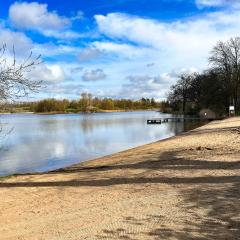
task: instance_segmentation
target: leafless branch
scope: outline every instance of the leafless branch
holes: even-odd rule
[[[28,73],[32,70],[38,65],[42,63],[41,58],[41,54],[34,58],[31,51],[26,59],[19,63],[16,58],[15,48],[13,45],[12,52],[12,56],[13,60],[9,63],[6,55],[7,49],[6,44],[2,44],[4,45],[0,49],[0,101],[12,100],[13,101],[22,97],[27,96],[31,92],[37,92],[41,86],[42,81],[38,80],[31,79],[27,73]]]

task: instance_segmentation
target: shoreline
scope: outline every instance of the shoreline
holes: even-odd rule
[[[89,162],[93,161],[97,161],[102,159],[103,158],[113,157],[115,154],[119,154],[127,152],[131,150],[136,150],[140,148],[142,148],[149,145],[158,143],[169,140],[176,137],[183,135],[197,129],[202,127],[203,126],[208,124],[210,122],[201,122],[201,125],[193,129],[184,131],[173,136],[162,139],[152,142],[141,145],[134,147],[130,148],[120,151],[106,155],[91,159],[86,160],[72,164],[68,166],[63,167],[52,170],[40,172],[33,172],[19,173],[9,174],[11,175],[0,176],[0,181],[6,178],[10,178],[20,176],[30,175],[47,174],[49,173],[61,171],[68,168],[73,167],[76,165],[78,165]]]
[[[96,163],[100,160],[107,158],[111,158],[115,156],[115,155],[128,153],[130,151],[137,151],[142,149],[151,145],[154,145],[163,142],[168,141],[175,138],[179,137],[179,136],[187,134],[202,127],[203,126],[209,124],[207,123],[204,124],[196,128],[190,129],[192,130],[184,131],[182,132],[173,136],[162,139],[152,142],[148,143],[138,146],[130,148],[107,155],[88,160],[73,164],[72,165],[61,168],[60,168],[53,170],[42,172],[25,173],[21,174],[13,174],[17,176],[20,175],[34,175],[48,173],[60,172],[68,169],[73,167],[83,165],[84,163],[86,164]]]
[[[65,239],[73,240],[80,239],[94,240],[105,239],[136,239],[140,240],[151,239],[213,239],[237,239],[239,235],[240,193],[240,117],[218,121],[214,121],[195,129],[170,138],[151,143],[107,156],[73,165],[65,168],[45,173],[22,175],[0,180],[0,191],[4,197],[0,202],[0,210],[2,218],[0,229],[1,236],[3,240],[24,239],[50,239],[54,240]]]
[[[4,115],[21,114],[28,114],[45,115],[50,115],[71,114],[83,114],[100,113],[107,113],[124,112],[130,112],[147,111],[153,111],[160,112],[160,110],[158,109],[136,109],[138,110],[130,109],[126,110],[122,109],[114,110],[107,110],[99,109],[99,111],[93,112],[60,112],[56,111],[50,112],[0,112],[0,115]]]

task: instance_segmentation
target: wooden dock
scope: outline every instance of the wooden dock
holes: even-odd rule
[[[147,124],[159,124],[166,123],[170,121],[175,122],[184,122],[188,121],[190,122],[199,121],[202,119],[200,118],[199,118],[195,117],[197,118],[187,117],[186,118],[180,117],[170,117],[168,118],[161,118],[151,119],[147,120]]]

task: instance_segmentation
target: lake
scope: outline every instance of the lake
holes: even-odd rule
[[[101,113],[87,114],[70,114],[48,115],[24,114],[13,114],[0,116],[1,125],[3,129],[0,138],[0,176],[18,173],[37,172],[49,171],[76,163],[100,157],[170,137],[182,132],[187,129],[192,127],[188,124],[172,122],[156,125],[147,125],[147,119],[162,117],[171,117],[171,115],[152,111],[137,111],[135,112]]]

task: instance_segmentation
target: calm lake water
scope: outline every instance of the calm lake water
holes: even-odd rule
[[[147,125],[146,120],[152,118],[172,116],[151,111],[142,111],[140,112],[102,113],[90,114],[49,115],[21,114],[1,115],[0,119],[3,129],[0,140],[0,176],[17,173],[38,172],[52,170],[73,164],[79,162],[92,159],[110,154],[173,136],[184,131],[184,124],[171,122],[158,125]]]

